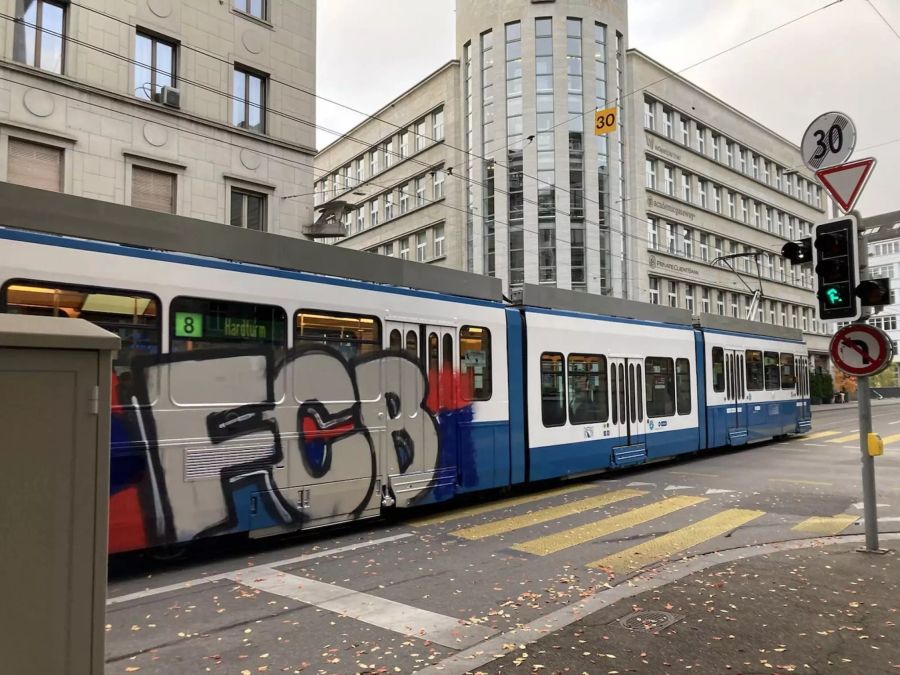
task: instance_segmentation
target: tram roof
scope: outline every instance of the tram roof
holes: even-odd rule
[[[503,302],[502,283],[499,279],[436,266],[322,244],[287,236],[248,230],[221,223],[156,212],[108,202],[0,182],[0,226],[163,251],[183,253],[345,279],[410,288],[482,300]]]

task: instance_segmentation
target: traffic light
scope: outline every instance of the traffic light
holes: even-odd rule
[[[801,265],[813,262],[812,253],[812,238],[808,237],[797,241],[792,241],[787,243],[782,247],[781,254],[786,259],[793,265]]]
[[[858,271],[857,238],[857,223],[855,217],[848,216],[819,224],[815,227],[815,270],[818,281],[819,320],[856,319],[860,314],[860,303],[856,295]]]
[[[855,295],[860,299],[862,306],[881,306],[890,304],[890,280],[886,278],[865,280],[859,283],[855,290]]]

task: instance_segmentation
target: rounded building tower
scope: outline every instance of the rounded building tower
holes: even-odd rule
[[[466,150],[466,264],[469,271],[500,277],[509,291],[529,282],[623,297],[627,255],[622,212],[625,202],[624,136],[622,107],[632,103],[624,98],[627,0],[457,0],[456,31],[462,93],[462,148]],[[595,136],[593,110],[619,106],[619,130],[611,135]]]

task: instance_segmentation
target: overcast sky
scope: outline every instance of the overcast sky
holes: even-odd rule
[[[839,109],[855,121],[859,136],[853,158],[875,156],[879,162],[858,206],[865,217],[900,209],[900,40],[873,10],[873,4],[900,34],[900,0],[845,0],[681,74],[798,145],[806,126],[820,113]],[[455,0],[318,0],[317,94],[370,114],[447,61],[455,57]],[[630,0],[629,5],[629,44],[677,71],[826,4],[828,0]],[[344,133],[362,119],[361,114],[318,100],[317,124],[331,130]],[[320,128],[317,139],[320,148],[335,138]]]

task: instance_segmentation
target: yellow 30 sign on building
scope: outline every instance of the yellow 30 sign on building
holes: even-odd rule
[[[595,111],[595,135],[603,135],[617,130],[618,122],[616,107],[613,107]]]

